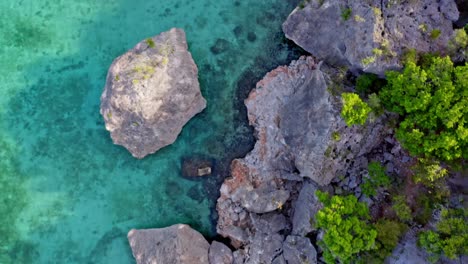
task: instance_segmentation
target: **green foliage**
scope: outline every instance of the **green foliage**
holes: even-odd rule
[[[419,236],[419,245],[432,255],[433,261],[437,261],[443,254],[450,259],[454,259],[460,255],[468,255],[468,212],[464,209],[452,209],[448,210],[444,209],[441,214],[442,218],[436,225],[436,231],[432,231],[432,230],[421,232]]]
[[[410,207],[407,204],[404,196],[400,195],[393,197],[393,203],[392,208],[395,212],[400,220],[407,222],[411,221],[412,219],[412,215]]]
[[[310,0],[304,0],[300,2],[298,6],[300,8],[298,9],[303,9],[309,1]]]
[[[391,71],[387,73],[388,85],[380,92],[379,96],[389,110],[401,114],[404,118],[396,132],[397,137],[405,148],[409,150],[412,155],[419,155],[439,158],[445,160],[451,160],[463,157],[468,157],[468,129],[466,125],[468,114],[468,65],[454,67],[450,58],[430,57],[422,67],[409,60],[402,72]]]
[[[384,113],[384,109],[381,103],[380,99],[377,94],[373,93],[369,95],[368,100],[368,104],[369,106],[372,110],[373,115],[377,117],[383,114]]]
[[[373,56],[369,56],[362,59],[361,62],[364,66],[368,66],[370,64],[375,62],[376,61],[376,57],[375,55]]]
[[[370,92],[372,88],[379,79],[377,75],[368,73],[367,73],[360,75],[356,80],[356,89],[359,93],[364,94],[366,94]]]
[[[323,239],[319,244],[323,250],[326,263],[335,263],[336,259],[343,263],[349,263],[357,259],[360,253],[373,249],[377,235],[377,231],[372,226],[368,224],[370,217],[368,209],[366,204],[359,202],[355,196],[334,196],[330,198],[327,193],[317,191],[317,197],[325,206],[316,213],[316,227],[323,229],[325,233]]]
[[[155,42],[150,38],[149,38],[145,40],[147,44],[150,48],[155,48]]]
[[[390,184],[390,178],[386,175],[385,170],[383,166],[381,166],[379,162],[373,161],[374,162],[370,162],[368,166],[369,178],[364,178],[363,180],[363,184],[361,185],[362,191],[362,193],[368,196],[372,196],[376,195],[376,189],[379,187],[388,187]]]
[[[432,30],[430,35],[431,39],[435,40],[436,39],[440,37],[441,31],[442,30],[437,29],[433,29],[435,30]]]
[[[366,263],[383,263],[386,258],[391,255],[399,240],[407,229],[406,225],[400,222],[392,220],[385,219],[381,219],[374,225],[377,232],[376,245],[376,249],[370,253],[373,261],[366,261]]]
[[[340,134],[338,133],[340,132],[335,131],[332,133],[332,137],[334,141],[339,141],[341,138]]]
[[[343,107],[341,113],[342,116],[346,122],[347,125],[350,126],[354,124],[358,124],[363,125],[365,122],[368,116],[372,109],[364,102],[360,98],[357,94],[353,93],[342,93],[343,102]]]
[[[456,33],[454,39],[455,44],[459,47],[462,48],[467,48],[468,46],[468,35],[467,31],[462,29],[459,29],[455,31]]]
[[[432,187],[439,180],[443,178],[448,174],[447,170],[441,167],[439,162],[432,159],[428,159],[420,158],[418,164],[412,167],[414,174],[413,179],[415,183],[421,183],[428,187]]]
[[[345,8],[347,9],[343,9],[341,15],[342,19],[346,21],[350,19],[352,13],[352,9],[350,8]]]
[[[435,208],[435,203],[432,198],[434,198],[425,193],[426,192],[423,192],[419,193],[416,199],[416,204],[418,205],[415,209],[415,214],[414,220],[418,223],[422,225],[424,225],[428,223],[432,216],[432,213]]]

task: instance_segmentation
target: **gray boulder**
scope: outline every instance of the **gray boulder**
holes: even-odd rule
[[[443,51],[447,48],[447,43],[453,33],[453,22],[458,20],[459,14],[454,0],[430,0],[408,1],[377,0],[361,1],[329,0],[324,1],[312,0],[307,2],[303,8],[297,7],[289,16],[283,25],[283,30],[287,37],[313,55],[335,65],[346,66],[382,75],[387,69],[396,69],[402,66],[401,60],[407,49],[415,49],[420,52]]]
[[[137,264],[152,264],[156,263],[173,264],[204,264],[208,263],[208,253],[210,245],[201,234],[191,228],[187,225],[182,224],[179,224],[164,228],[139,230],[133,229],[128,232],[128,239],[134,256],[136,260]]]
[[[174,142],[185,124],[194,116],[206,107],[206,101],[201,94],[198,79],[198,69],[189,52],[184,30],[174,28],[168,31],[139,43],[132,49],[114,60],[108,72],[106,83],[101,99],[101,114],[104,118],[106,128],[110,133],[114,143],[126,147],[135,158],[142,158]]]
[[[317,264],[317,254],[316,250],[313,246],[308,238],[297,236],[288,236],[283,244],[283,254],[284,258],[288,264],[301,264],[305,263],[310,264]]]
[[[232,264],[233,262],[233,255],[231,250],[227,246],[222,243],[215,241],[213,241],[209,249],[209,263],[212,264]]]
[[[284,238],[282,235],[276,233],[274,234],[267,234],[260,232],[256,232],[249,246],[249,255],[244,264],[273,263],[277,258],[281,256],[282,246]]]
[[[293,228],[291,234],[301,236],[305,236],[314,230],[311,223],[315,219],[315,215],[320,208],[320,204],[315,194],[317,188],[313,183],[304,182],[300,192],[298,198],[295,203],[294,208],[294,212],[293,216],[292,221]]]

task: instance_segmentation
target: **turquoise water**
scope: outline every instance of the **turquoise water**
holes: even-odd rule
[[[263,74],[275,67],[297,57],[298,52],[292,49],[281,34],[281,24],[298,1],[275,0],[235,1],[198,0],[194,1],[169,0],[1,0],[0,6],[0,263],[134,263],[125,237],[130,228],[161,227],[177,223],[188,223],[208,236],[214,236],[214,208],[219,186],[228,171],[230,159],[244,155],[252,146],[252,132],[246,123],[242,100]],[[175,26],[185,29],[192,54],[199,68],[201,89],[208,102],[207,109],[189,122],[175,143],[142,160],[135,160],[124,148],[113,145],[99,113],[99,98],[103,88],[108,67],[114,59],[141,40]],[[214,174],[208,178],[194,181],[181,177],[181,159],[207,157],[215,160]]]

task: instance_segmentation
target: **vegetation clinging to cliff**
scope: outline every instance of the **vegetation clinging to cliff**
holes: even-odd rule
[[[366,121],[368,116],[372,109],[364,102],[362,100],[357,94],[353,93],[342,93],[343,103],[343,107],[341,113],[342,116],[346,122],[347,125],[350,126],[356,124],[363,125]]]
[[[413,61],[409,61],[402,72],[391,71],[387,73],[388,85],[380,92],[380,97],[388,109],[399,114],[404,118],[397,130],[396,135],[404,147],[408,149],[412,155],[438,158],[444,160],[452,160],[463,157],[468,157],[468,130],[467,126],[468,110],[468,65],[455,67],[450,58],[431,57],[427,62],[420,66]]]

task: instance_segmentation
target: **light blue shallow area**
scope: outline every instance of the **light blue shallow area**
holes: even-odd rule
[[[134,263],[126,238],[127,231],[132,228],[162,227],[177,223],[187,223],[208,236],[214,236],[215,203],[219,185],[227,175],[230,159],[244,155],[253,145],[252,131],[247,125],[242,99],[265,72],[296,57],[281,33],[281,24],[298,1],[294,0],[72,0],[1,0],[0,5],[0,263]],[[199,76],[202,92],[208,103],[208,108],[188,123],[175,143],[142,160],[135,159],[122,147],[113,145],[99,112],[99,98],[104,86],[107,70],[113,59],[132,47],[141,40],[172,28],[179,27],[186,31],[190,50],[199,68]],[[182,158],[208,157],[215,160],[214,175],[202,180],[189,180],[181,176]]]

